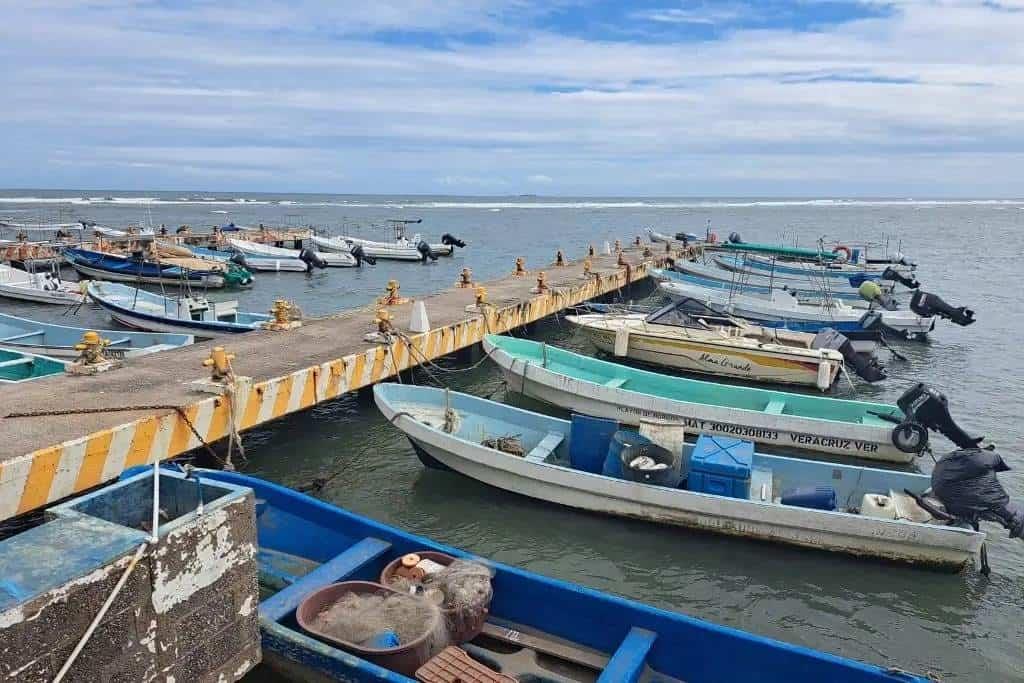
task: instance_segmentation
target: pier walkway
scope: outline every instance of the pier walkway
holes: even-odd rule
[[[591,258],[591,275],[585,275],[583,261],[567,262],[564,266],[527,264],[529,274],[480,283],[487,289],[487,304],[475,311],[466,309],[475,301],[474,288],[453,288],[420,299],[426,304],[431,330],[421,334],[408,333],[412,303],[389,306],[397,330],[406,333],[389,344],[366,342],[364,336],[376,330],[377,304],[305,321],[300,328],[286,331],[260,331],[225,337],[132,360],[123,367],[93,376],[57,376],[14,385],[0,386],[0,520],[43,506],[116,477],[126,468],[170,458],[228,436],[232,426],[241,431],[375,383],[404,370],[477,343],[485,334],[506,332],[644,278],[656,257],[666,255],[656,244],[653,257],[645,257],[640,247],[624,249],[622,267],[616,255],[599,255]],[[234,355],[233,372],[252,381],[237,381],[233,392],[223,396],[194,390],[191,383],[210,376],[202,364],[218,344]],[[537,270],[546,272],[549,291],[537,294]]]

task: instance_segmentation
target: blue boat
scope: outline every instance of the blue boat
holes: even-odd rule
[[[110,342],[106,351],[115,357],[140,354],[192,344],[195,338],[190,334],[153,333],[116,330],[101,330],[60,325],[0,313],[0,347],[61,358],[77,358],[80,352],[73,347],[81,341],[83,335],[90,330],[98,332],[100,336]]]
[[[879,266],[859,266],[843,264],[818,265],[813,263],[777,261],[756,256],[735,254],[716,257],[715,262],[725,269],[749,274],[770,275],[775,278],[808,280],[807,278],[826,278],[833,281],[846,281],[853,287],[859,287],[864,281],[875,281],[892,278],[910,288],[916,288],[916,280],[911,276],[899,271],[903,266],[894,265],[883,268]]]
[[[0,384],[14,384],[52,375],[64,373],[66,362],[38,355],[0,348]]]
[[[496,669],[505,665],[519,673],[519,680],[616,683],[646,681],[705,683],[725,681],[757,681],[761,683],[926,683],[927,679],[742,632],[487,560],[493,571],[493,598],[483,634],[463,647],[476,659]],[[408,553],[427,550],[462,558],[480,560],[467,553],[374,521],[272,483],[238,473],[203,470],[200,478],[251,488],[257,501],[258,555],[263,596],[259,609],[264,663],[289,677],[302,680],[382,681],[412,683],[411,679],[308,635],[296,623],[296,609],[311,593],[337,582],[351,580],[377,580],[386,564]],[[554,662],[553,671],[540,665]]]
[[[785,291],[793,294],[800,302],[818,302],[831,298],[840,299],[855,304],[862,304],[866,309],[869,303],[863,299],[856,290],[847,288],[837,291],[830,290],[826,292],[797,284],[792,281],[779,282],[773,286],[746,282],[741,279],[730,281],[709,278],[668,269],[652,269],[651,274],[655,279],[682,282],[719,290],[740,293],[769,295],[774,291]]]
[[[68,247],[63,252],[67,260],[81,275],[91,278],[120,282],[151,284],[166,284],[177,285],[185,283],[206,288],[220,288],[226,284],[241,285],[250,283],[252,279],[249,273],[231,264],[210,263],[211,268],[207,270],[192,269],[156,262],[140,257],[128,256]]]

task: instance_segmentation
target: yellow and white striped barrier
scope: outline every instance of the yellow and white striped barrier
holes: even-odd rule
[[[233,396],[204,396],[182,409],[187,421],[176,410],[168,410],[17,457],[0,464],[0,521],[43,506],[117,477],[126,468],[171,458],[229,435],[232,414],[240,431],[376,383],[424,361],[435,359],[480,342],[486,334],[506,332],[626,285],[626,274],[621,271],[599,279],[595,278],[568,288],[561,288],[503,308],[487,307],[487,312],[451,325],[382,345],[264,381],[237,384]],[[647,264],[632,265],[631,281],[646,277]]]

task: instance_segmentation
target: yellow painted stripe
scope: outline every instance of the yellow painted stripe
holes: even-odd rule
[[[218,399],[211,416],[211,420],[205,436],[207,442],[213,442],[227,435],[230,412],[230,404],[231,398],[225,395]]]
[[[48,502],[49,492],[59,463],[62,450],[62,446],[53,446],[33,453],[31,465],[18,508],[18,514],[40,507]]]
[[[241,428],[248,428],[257,424],[262,403],[263,395],[265,394],[267,383],[261,383],[258,385],[254,385],[250,392],[241,422]]]
[[[160,417],[153,417],[141,421],[137,424],[130,447],[125,459],[124,468],[128,468],[147,463],[154,436],[158,428]]]
[[[371,373],[371,381],[375,382],[381,379],[381,375],[384,363],[385,356],[385,352],[383,347],[378,346],[375,351],[373,365]]]
[[[319,373],[319,369],[314,369],[306,373],[306,377],[300,400],[300,408],[308,408],[316,403],[316,384]]]
[[[105,430],[91,436],[88,441],[74,486],[74,491],[80,491],[101,483],[101,476],[113,436],[113,430]]]
[[[272,418],[280,417],[285,413],[290,399],[293,382],[293,376],[289,375],[278,381],[278,389],[272,414]]]
[[[195,419],[198,412],[198,404],[194,404],[185,408],[184,412],[188,419],[188,422],[182,418],[180,414],[176,414],[171,440],[168,449],[168,453],[174,455],[181,453],[188,450],[189,443],[194,434],[188,423],[194,424]]]
[[[347,364],[345,359],[340,359],[330,363],[331,380],[328,383],[328,397],[332,398],[341,394],[344,388],[346,367]]]
[[[362,353],[357,355],[353,366],[352,383],[348,390],[358,389],[362,387],[362,379],[366,361],[366,355]]]

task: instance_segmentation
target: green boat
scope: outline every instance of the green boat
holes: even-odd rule
[[[819,261],[831,261],[837,258],[839,254],[816,249],[810,249],[772,245],[759,243],[741,243],[725,242],[717,246],[729,251],[742,252],[752,252],[795,259]]]
[[[486,352],[499,366],[512,390],[573,412],[637,424],[643,419],[666,420],[682,423],[696,432],[722,434],[775,446],[856,457],[869,460],[908,463],[925,444],[903,443],[904,449],[895,447],[893,437],[895,424],[904,421],[904,413],[895,405],[845,400],[694,380],[641,370],[585,356],[542,343],[491,334],[483,342]]]
[[[17,383],[64,372],[66,363],[49,357],[15,351],[0,349],[0,384]]]

